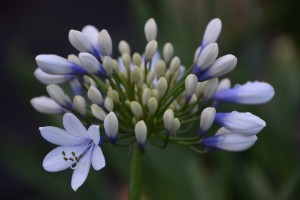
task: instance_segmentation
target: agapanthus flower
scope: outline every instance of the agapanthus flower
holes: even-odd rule
[[[63,118],[63,123],[65,130],[56,127],[48,126],[39,128],[42,136],[48,141],[56,145],[61,145],[47,154],[43,162],[43,166],[46,171],[53,172],[61,171],[70,168],[74,170],[72,177],[71,184],[74,191],[75,191],[83,184],[87,177],[91,163],[95,170],[99,170],[105,166],[105,160],[101,148],[98,146],[102,144],[103,140],[100,136],[99,130],[99,126],[94,125],[90,126],[88,130],[85,128],[77,117],[70,113],[66,113]]]

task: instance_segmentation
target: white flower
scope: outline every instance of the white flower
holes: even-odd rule
[[[92,44],[94,48],[98,53],[102,60],[103,57],[103,54],[98,44],[98,40],[99,30],[93,26],[92,25],[88,25],[86,26],[82,29],[82,33],[89,39]],[[97,57],[96,54],[95,56]]]
[[[243,135],[247,136],[251,136],[256,134],[260,132],[266,125],[265,121],[258,117],[248,112],[246,113],[241,113],[234,111],[230,113],[217,113],[215,117],[214,122],[224,127],[232,132]]]
[[[151,40],[155,40],[157,35],[157,26],[155,20],[152,18],[150,18],[146,23],[144,29],[146,38],[149,43]]]
[[[56,148],[47,154],[43,162],[43,166],[45,170],[51,172],[55,172],[63,170],[68,168],[75,169],[72,176],[71,185],[74,191],[75,191],[83,184],[87,177],[91,163],[95,170],[99,170],[105,166],[105,160],[101,148],[97,145],[101,145],[101,141],[99,131],[99,126],[91,125],[88,130],[81,123],[74,115],[70,113],[66,113],[63,118],[63,124],[66,130],[55,127],[48,126],[39,128],[42,136],[48,141],[54,144],[62,146]]]
[[[246,84],[242,85],[237,85],[233,88],[228,90],[217,92],[213,95],[214,100],[220,101],[223,102],[235,103],[246,104],[260,104],[265,103],[271,100],[275,93],[273,87],[269,84],[268,83],[255,81],[256,82],[247,82]]]
[[[200,137],[203,137],[205,134],[210,128],[214,121],[215,115],[216,115],[216,111],[215,108],[209,107],[208,107],[204,109],[201,114],[200,123],[199,133],[198,133]]]
[[[247,150],[248,149],[256,143],[257,137],[256,135],[250,136],[244,136],[234,133],[225,133],[223,134],[217,135],[202,139],[200,142],[203,146],[222,150],[235,152]]]
[[[54,100],[50,98],[45,96],[40,96],[42,97],[36,97],[30,100],[31,105],[39,112],[46,114],[59,114],[64,113],[64,112],[61,106],[54,101]]]
[[[220,19],[218,18],[214,18],[216,19],[211,20],[207,26],[203,37],[201,49],[203,49],[208,45],[215,42],[218,38],[220,34],[222,28],[222,24]]]
[[[108,138],[111,143],[116,144],[118,133],[118,120],[114,112],[111,112],[105,117],[104,122],[104,126],[105,132]]]
[[[236,66],[237,62],[237,58],[234,56],[229,54],[221,57],[216,60],[208,67],[204,70],[197,74],[198,80],[199,81],[201,82],[204,81],[221,76],[233,70]]]
[[[48,55],[43,54],[36,56],[36,58],[35,58],[39,68],[44,72],[49,74],[56,75],[83,75],[87,74],[87,71],[79,65],[62,57],[55,55]]]

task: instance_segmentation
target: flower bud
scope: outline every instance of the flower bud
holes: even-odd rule
[[[98,53],[94,47],[93,46],[91,42],[82,32],[74,30],[70,30],[69,33],[69,40],[70,42],[78,51],[83,52],[88,52],[92,54],[98,58],[96,59],[100,59],[100,57]]]
[[[131,83],[136,83],[139,78],[141,71],[140,73],[140,68],[138,66],[134,66],[134,67],[131,71],[130,77],[131,81]]]
[[[143,92],[146,88],[148,88],[147,84],[143,83],[141,87],[141,91]],[[151,90],[150,89],[150,91],[151,91]]]
[[[139,66],[141,65],[142,59],[140,54],[138,53],[134,53],[132,57],[132,62],[133,60],[134,65]]]
[[[137,117],[142,117],[143,115],[142,107],[141,106],[138,102],[134,101],[132,101],[131,104],[131,110],[133,114]]]
[[[113,111],[114,105],[113,101],[110,97],[106,97],[104,101],[104,107],[109,111]]]
[[[109,80],[107,79],[105,79],[105,83],[109,88],[111,86]]]
[[[201,48],[204,48],[209,44],[216,42],[220,34],[222,28],[222,24],[220,19],[216,18],[212,20],[211,20],[207,26],[206,28],[202,42],[202,44]]]
[[[113,59],[113,68],[115,72],[115,73],[119,74],[119,65],[117,60]]]
[[[195,90],[195,93],[198,98],[203,94],[205,86],[207,82],[208,81],[203,81],[205,82],[198,82]]]
[[[112,58],[108,56],[104,56],[103,62],[103,66],[106,71],[106,75],[110,77],[112,76],[112,74],[114,67],[114,63],[112,59],[110,59]]]
[[[72,105],[63,91],[59,86],[54,84],[51,84],[47,86],[46,89],[50,97],[57,103],[64,108],[70,110],[73,108],[73,105]]]
[[[166,79],[163,77],[162,77],[158,80],[157,85],[158,94],[159,98],[162,98],[164,96],[167,89],[168,84],[167,83]]]
[[[189,102],[191,98],[194,93],[198,82],[197,77],[193,74],[189,74],[186,79],[185,82],[185,98],[187,102]]]
[[[139,66],[142,74],[144,78],[145,76],[145,64],[143,63],[141,64],[139,65],[141,66]]]
[[[45,96],[40,96],[42,97],[36,97],[30,100],[31,105],[35,108],[34,109],[38,111],[39,112],[46,114],[59,114],[64,113],[64,112],[61,106],[54,101],[54,100],[50,98]]]
[[[208,45],[203,49],[203,50],[200,56],[199,57],[197,64],[197,66],[203,70],[209,66],[214,62],[218,55],[219,50],[218,45],[217,43],[212,43]]]
[[[200,137],[203,137],[210,128],[212,124],[213,123],[215,118],[216,112],[215,108],[209,107],[207,108],[206,108],[202,111],[200,119],[200,126],[199,131],[198,133]]]
[[[118,48],[121,55],[124,53],[126,53],[130,55],[130,47],[128,43],[126,41],[122,40],[119,42]]]
[[[157,98],[151,97],[148,101],[147,105],[148,104],[149,113],[152,115],[154,114],[157,109],[158,105],[158,103],[156,99]]]
[[[49,74],[56,75],[84,75],[88,73],[83,67],[77,64],[62,57],[55,55],[39,55],[35,58],[39,68],[44,72]]]
[[[158,90],[156,89],[152,89],[151,92],[151,96],[154,97],[157,101],[159,99]]]
[[[146,80],[147,85],[150,85],[153,81],[155,77],[155,73],[153,71],[149,71],[147,75]]]
[[[232,132],[242,135],[247,136],[251,136],[256,134],[260,132],[266,125],[265,121],[258,117],[248,112],[246,113],[241,113],[234,111],[230,113],[217,113],[214,122],[224,127]]]
[[[131,59],[129,55],[130,54],[125,53],[123,54],[122,55],[122,60],[123,64],[126,69],[126,70],[130,70]]]
[[[180,122],[178,118],[175,118],[174,121],[171,132],[171,134],[173,134],[177,131],[179,130],[180,126]]]
[[[136,83],[137,88],[140,88],[142,86],[144,79],[143,75],[144,74],[140,73],[139,77]]]
[[[218,92],[213,95],[214,100],[216,100],[222,102],[226,102],[244,104],[260,104],[265,103],[271,100],[275,93],[273,87],[269,84],[268,83],[255,81],[256,82],[247,82],[246,84],[240,85],[239,84],[230,89],[221,91]]]
[[[137,123],[136,122],[135,129],[135,134],[139,148],[143,151],[144,151],[145,147],[145,145],[147,137],[147,128],[143,120],[142,120]]]
[[[102,96],[100,92],[95,86],[91,85],[88,91],[88,95],[87,93],[89,99],[94,103],[102,107],[103,107],[103,100]]]
[[[169,109],[167,109],[164,114],[163,117],[165,128],[166,132],[169,133],[171,132],[174,122],[174,114],[173,110]]]
[[[76,55],[72,54],[71,54],[69,55],[68,56],[68,60],[74,63],[76,63],[76,64],[81,66],[82,65],[79,59]]]
[[[82,67],[87,71],[90,73],[95,73],[101,75],[106,75],[106,71],[99,62],[94,56],[88,53],[80,53],[79,56],[80,62],[82,63]]]
[[[208,81],[207,82],[204,88],[203,102],[204,104],[208,103],[208,102],[212,96],[215,92],[218,86],[218,78],[213,78],[215,79],[212,79]]]
[[[155,20],[152,18],[150,18],[146,23],[144,29],[146,38],[149,43],[151,40],[155,40],[157,35],[157,26]]]
[[[223,127],[221,127],[215,134],[215,135],[219,135],[227,133],[230,133],[231,131]]]
[[[224,133],[224,134],[212,136],[204,139],[200,140],[200,144],[204,146],[209,148],[213,148],[227,151],[231,151],[235,152],[247,150],[248,149],[256,143],[257,137],[256,135],[250,136],[245,136],[239,135],[235,133]]]
[[[128,82],[128,76],[126,72],[122,70],[122,71],[119,72],[119,76],[122,81],[126,83]]]
[[[205,72],[198,76],[198,81],[203,81],[211,79],[217,77],[221,76],[233,70],[236,66],[237,62],[237,58],[234,56],[229,54],[221,57],[214,61],[211,66],[207,68]]]
[[[194,56],[194,65],[198,60],[201,48],[201,46],[199,46],[196,50]]]
[[[145,52],[145,63],[146,63],[151,60],[155,53],[156,53],[158,44],[157,45],[157,41],[153,40],[147,43],[149,44],[146,45]]]
[[[180,60],[177,56],[175,57],[171,60],[170,67],[170,76],[173,76],[178,69],[179,69],[181,64]]]
[[[92,104],[94,105],[91,105],[91,110],[94,116],[98,119],[102,121],[104,120],[107,115],[103,109],[97,105],[96,104]]]
[[[174,51],[173,45],[170,43],[166,43],[163,48],[163,55],[164,61],[165,63],[169,63],[173,55]]]
[[[111,112],[105,117],[104,122],[104,126],[105,132],[108,138],[111,143],[116,144],[118,133],[118,120],[114,112]]]
[[[167,70],[164,76],[167,81],[169,81],[171,77],[170,75],[170,71],[168,70]]]
[[[144,106],[146,106],[148,101],[151,97],[151,90],[147,88],[143,91],[142,96],[143,107]]]
[[[98,38],[98,44],[103,54],[107,56],[112,56],[112,41],[110,36],[108,32],[106,32],[108,31],[104,29],[99,33]]]
[[[115,90],[111,90],[109,91],[108,92],[108,97],[112,99],[115,103],[118,103],[119,101],[119,95]]]
[[[149,89],[152,89],[150,90],[155,89],[155,84],[153,83],[151,83],[149,87]]]
[[[78,95],[75,96],[73,101],[75,110],[80,113],[83,117],[86,117],[86,104],[85,100],[82,96]]]
[[[161,77],[164,76],[166,69],[166,65],[164,61],[160,60],[156,62],[155,67],[155,72],[157,76],[157,77]]]

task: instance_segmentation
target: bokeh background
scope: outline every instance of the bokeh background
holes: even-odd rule
[[[300,89],[300,48],[300,2],[291,0],[219,0],[149,0],[145,1],[133,0],[88,1],[78,0],[28,0],[26,1],[1,1],[0,6],[0,25],[1,103],[0,168],[1,176],[0,199],[127,199],[130,158],[127,154],[130,149],[106,144],[102,146],[107,166],[99,172],[92,170],[83,186],[75,193],[70,187],[72,170],[50,173],[43,170],[42,163],[45,155],[55,147],[41,137],[38,127],[49,125],[62,127],[61,116],[42,115],[33,109],[29,102],[31,98],[47,94],[44,85],[38,82],[32,74],[36,68],[35,56],[39,54],[55,54],[65,57],[72,53],[78,53],[68,41],[68,33],[70,29],[81,30],[86,24],[92,24],[100,29],[107,28],[113,40],[114,57],[119,56],[118,47],[119,40],[126,40],[131,46],[132,52],[143,52],[146,44],[143,28],[146,21],[152,16],[158,24],[158,42],[160,51],[166,42],[171,42],[175,49],[175,55],[180,57],[182,63],[186,66],[191,66],[195,49],[200,45],[206,25],[212,19],[217,17],[222,20],[223,28],[218,42],[221,55],[232,54],[238,58],[238,65],[234,70],[225,76],[231,79],[233,85],[255,80],[269,82],[275,89],[275,96],[269,103],[256,106],[224,104],[220,111],[229,112],[235,110],[241,112],[251,112],[265,120],[267,125],[258,135],[258,141],[252,148],[244,152],[236,153],[218,151],[202,156],[191,151],[187,148],[170,144],[166,150],[160,150],[148,144],[143,167],[143,199],[155,200],[210,199],[216,200],[231,199],[300,199],[300,127],[299,123]],[[198,124],[196,124],[190,135],[196,135]],[[65,84],[64,89],[70,92],[69,85]],[[211,134],[219,127],[213,126]]]

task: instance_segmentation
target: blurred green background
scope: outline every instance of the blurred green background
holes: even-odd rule
[[[300,199],[300,157],[299,152],[300,136],[299,113],[300,99],[300,48],[300,2],[291,0],[214,0],[153,0],[143,1],[135,0],[87,1],[30,0],[22,1],[0,2],[0,13],[1,91],[1,111],[0,166],[1,176],[0,199],[127,199],[130,158],[127,154],[130,149],[106,144],[101,147],[105,155],[107,166],[98,172],[91,169],[87,180],[76,193],[71,189],[71,181],[72,169],[54,173],[43,171],[42,162],[45,155],[56,146],[41,138],[38,127],[45,126],[62,126],[61,116],[53,116],[40,114],[33,109],[29,102],[31,98],[47,94],[44,85],[38,82],[32,74],[36,68],[35,57],[39,54],[55,54],[65,57],[70,53],[78,54],[68,41],[68,33],[70,29],[81,30],[86,24],[92,24],[100,30],[104,28],[108,30],[113,40],[114,57],[119,56],[117,45],[120,40],[126,40],[131,46],[132,52],[143,52],[146,44],[143,30],[145,22],[152,17],[156,20],[158,27],[158,41],[160,52],[165,42],[170,42],[174,45],[175,55],[180,57],[182,63],[186,66],[191,66],[195,50],[201,43],[205,27],[210,20],[217,17],[222,20],[223,27],[218,42],[220,51],[219,55],[232,54],[238,58],[238,65],[233,71],[221,78],[227,77],[231,79],[232,85],[256,80],[270,83],[275,89],[275,96],[269,103],[256,106],[224,104],[219,112],[230,112],[234,110],[241,112],[250,112],[264,119],[268,125],[258,134],[258,141],[250,150],[238,153],[216,151],[208,155],[198,155],[187,148],[170,144],[166,150],[157,149],[149,144],[144,158],[143,179],[143,199],[155,200],[208,199],[218,200],[229,199]],[[198,123],[189,135],[197,135]],[[211,135],[219,127],[213,125]],[[70,92],[69,84],[63,87]]]

